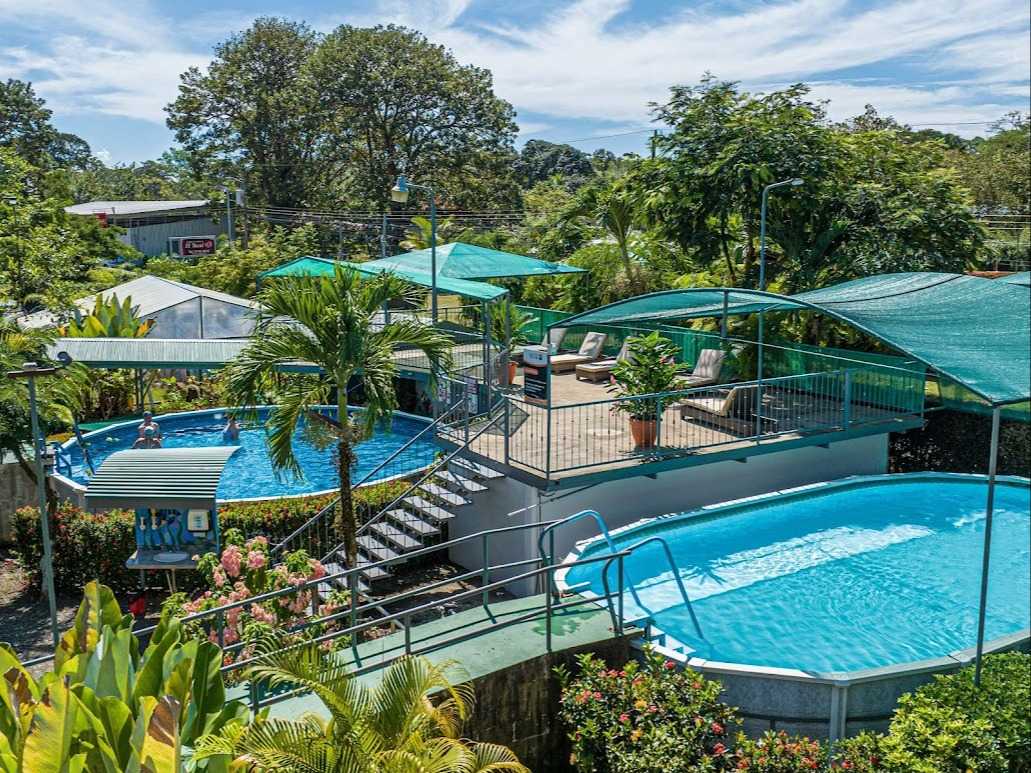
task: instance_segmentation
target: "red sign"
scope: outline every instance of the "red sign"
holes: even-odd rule
[[[108,223],[108,214],[105,212],[95,212],[94,214],[96,218],[99,222],[101,227],[107,227]]]
[[[214,254],[216,243],[214,238],[206,237],[198,237],[194,238],[182,238],[180,245],[180,255],[186,256]]]

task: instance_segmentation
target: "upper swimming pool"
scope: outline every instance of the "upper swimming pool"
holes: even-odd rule
[[[268,410],[259,412],[259,422],[243,426],[239,438],[240,449],[231,457],[219,484],[217,495],[220,501],[242,499],[306,495],[338,488],[338,477],[331,448],[319,449],[307,440],[299,427],[294,438],[294,448],[305,476],[301,480],[288,474],[276,474],[270,460],[263,423]],[[226,422],[226,409],[218,409],[154,417],[161,427],[164,447],[199,447],[225,445],[221,434]],[[391,454],[426,428],[428,422],[415,417],[395,415],[390,429],[377,429],[373,436],[356,447],[358,461],[352,471],[352,481],[360,481]],[[85,437],[95,469],[99,468],[105,458],[116,451],[130,448],[136,437],[139,419],[89,433]],[[377,480],[422,468],[430,463],[439,449],[428,433],[370,479]],[[89,475],[78,443],[74,440],[65,444],[71,463],[71,478],[82,486],[88,483]]]
[[[975,645],[985,516],[986,487],[984,477],[917,474],[858,479],[655,519],[614,535],[614,548],[622,550],[647,537],[660,536],[669,544],[699,625],[696,629],[659,544],[644,546],[625,559],[624,586],[637,594],[625,594],[627,620],[647,618],[670,639],[667,645],[709,661],[827,673],[849,672],[946,656]],[[1031,622],[1031,497],[1027,480],[1007,479],[999,481],[995,503],[986,629],[986,641],[1027,630]],[[563,581],[568,587],[603,594],[602,562],[570,567]],[[611,550],[600,539],[585,547],[580,556],[589,558]],[[615,591],[617,574],[614,562],[608,576]]]

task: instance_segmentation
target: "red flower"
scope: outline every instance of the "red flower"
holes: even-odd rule
[[[675,662],[671,660],[666,660],[664,663],[664,668],[667,670],[672,670],[676,668]]]
[[[724,726],[717,722],[711,722],[710,728],[712,732],[718,735],[722,735],[725,729]]]
[[[713,748],[713,756],[717,756],[722,755],[726,752],[726,747],[721,743],[717,743]]]
[[[619,721],[622,723],[628,723],[630,720],[629,714],[623,713],[619,716]]]

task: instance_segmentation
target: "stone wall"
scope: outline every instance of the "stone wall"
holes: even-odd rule
[[[630,645],[631,636],[597,642],[588,646],[555,652],[534,658],[474,680],[476,695],[475,712],[464,728],[464,735],[477,740],[502,744],[512,749],[523,763],[535,773],[569,773],[572,769],[568,762],[571,750],[564,729],[558,717],[560,690],[553,668],[562,664],[575,673],[575,655],[584,652],[593,652],[614,667],[619,667],[631,658]]]
[[[13,521],[15,511],[23,506],[36,504],[36,489],[32,481],[17,463],[12,462],[0,464],[0,543],[8,543],[14,540]]]

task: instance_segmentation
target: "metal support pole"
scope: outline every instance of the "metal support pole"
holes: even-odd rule
[[[487,532],[483,532],[482,537],[482,576],[481,583],[484,588],[490,583],[489,559],[488,538]],[[482,601],[485,609],[489,609],[489,591],[485,589],[482,594]]]
[[[546,618],[545,622],[546,642],[546,652],[552,652],[552,597],[551,588],[553,580],[550,566],[546,571],[547,584],[549,589],[546,594]]]
[[[988,587],[993,516],[997,466],[1000,422],[1000,409],[997,405],[993,408],[988,477],[988,485],[982,565],[978,619],[974,682],[976,686],[980,686],[981,679],[985,623]]]
[[[431,319],[434,326],[438,323],[437,273],[436,246],[437,220],[436,202],[435,191],[430,187],[426,187],[429,193],[430,201],[431,239],[430,245],[431,255]]]
[[[42,572],[49,605],[52,639],[54,647],[58,646],[60,639],[57,616],[53,575],[52,554],[46,497],[46,483],[43,457],[45,442],[40,436],[40,432],[35,381],[35,377],[30,375],[27,380],[30,405],[30,413],[36,469],[38,504],[39,509],[43,551],[42,562]],[[23,370],[32,370],[36,368],[35,363],[24,363]]]
[[[506,465],[510,465],[510,410],[511,402],[508,395],[503,396],[504,406],[504,435],[503,439],[504,455],[504,460]]]
[[[852,387],[852,374],[851,370],[846,368],[844,372],[843,399],[843,408],[842,429],[848,430],[851,423],[851,409]]]
[[[723,309],[721,319],[721,339],[725,340],[727,336],[728,298],[729,294],[726,290],[723,293]]]
[[[230,193],[230,192],[227,186],[225,190],[226,200],[227,224],[227,232],[229,239],[231,245],[234,240],[234,234]]]
[[[382,221],[380,235],[380,258],[387,258],[387,238],[386,236],[387,220],[386,210],[382,214]]]
[[[411,639],[410,615],[405,615],[402,619],[404,630],[404,640],[405,654],[410,656],[412,652]]]
[[[618,559],[617,570],[618,604],[618,630],[615,632],[617,636],[622,633],[624,625],[624,556],[620,555]]]

